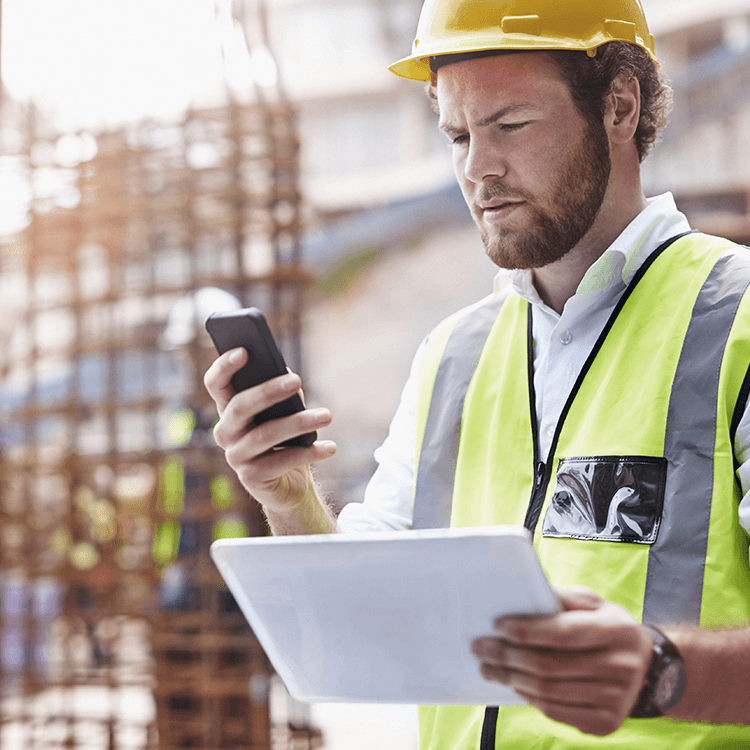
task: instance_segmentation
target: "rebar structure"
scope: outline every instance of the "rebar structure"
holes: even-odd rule
[[[258,509],[238,484],[210,435],[216,412],[201,381],[215,354],[201,323],[212,308],[255,305],[264,310],[290,367],[300,370],[300,318],[305,277],[300,256],[299,145],[294,111],[279,95],[240,102],[230,95],[220,108],[191,110],[176,122],[146,121],[97,133],[56,133],[32,107],[5,107],[0,134],[0,162],[14,173],[23,217],[19,229],[0,238],[0,704],[0,750],[236,748],[263,750],[318,747],[318,733],[311,727],[272,723],[269,707],[271,667],[207,555],[217,537],[267,533]]]

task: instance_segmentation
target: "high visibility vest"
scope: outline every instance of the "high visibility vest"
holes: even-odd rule
[[[623,294],[577,379],[557,425],[549,456],[541,456],[537,447],[530,306],[515,293],[491,299],[446,319],[429,337],[419,377],[414,527],[516,524],[531,528],[542,565],[553,586],[585,586],[631,612],[639,621],[661,624],[684,623],[703,627],[740,626],[750,623],[750,571],[747,535],[737,519],[741,494],[735,475],[733,436],[750,388],[750,251],[720,239],[692,232],[658,248],[641,267]],[[701,748],[750,747],[750,727],[724,726],[659,719],[630,719],[610,736],[599,739],[552,721],[531,707],[427,707],[420,708],[421,750],[565,749],[570,748]]]

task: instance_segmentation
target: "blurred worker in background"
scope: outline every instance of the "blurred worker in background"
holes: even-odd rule
[[[395,74],[426,83],[452,147],[456,175],[490,257],[500,268],[495,294],[443,321],[419,350],[363,504],[349,504],[335,520],[316,488],[308,466],[335,453],[335,444],[323,440],[306,449],[270,450],[282,440],[329,425],[331,414],[322,408],[253,427],[253,416],[301,388],[300,379],[292,373],[235,396],[229,378],[245,361],[244,349],[226,353],[211,368],[204,379],[221,415],[214,434],[247,490],[261,503],[276,534],[516,524],[529,528],[544,569],[557,589],[565,611],[551,617],[499,619],[491,636],[471,644],[485,678],[510,685],[531,704],[523,707],[423,707],[419,714],[423,749],[628,747],[711,748],[750,747],[750,583],[748,532],[750,528],[750,415],[747,408],[750,356],[750,254],[727,241],[693,232],[668,193],[648,200],[641,189],[640,165],[666,120],[671,93],[660,72],[639,0],[425,0],[412,55],[390,66]]]

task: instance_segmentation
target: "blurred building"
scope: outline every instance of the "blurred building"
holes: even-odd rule
[[[655,151],[644,164],[644,183],[648,193],[671,190],[695,227],[745,243],[750,242],[750,11],[748,0],[720,0],[714,3],[666,2],[653,4],[652,27],[656,35],[657,52],[674,87],[675,101],[670,123]]]
[[[464,215],[454,181],[447,142],[436,126],[437,119],[420,85],[394,77],[386,66],[409,52],[422,0],[268,0],[268,31],[286,93],[299,112],[301,184],[305,200],[306,231],[304,245],[306,262],[316,270],[330,266],[352,251],[365,246],[387,246],[417,232]]]
[[[421,2],[417,0],[270,0],[269,5],[269,35],[278,60],[286,92],[298,108],[302,138],[301,170],[303,190],[313,210],[332,214],[431,192],[451,180],[450,163],[446,156],[445,139],[435,129],[435,117],[420,87],[394,77],[386,66],[409,51]]]

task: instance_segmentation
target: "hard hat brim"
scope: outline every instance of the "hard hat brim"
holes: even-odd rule
[[[482,41],[474,39],[469,44],[461,45],[452,40],[445,44],[445,49],[441,49],[442,45],[433,43],[430,55],[413,54],[395,62],[388,67],[389,71],[404,79],[425,82],[431,80],[430,58],[440,56],[494,50],[512,52],[557,50],[582,51],[594,56],[596,48],[616,39],[602,33],[597,39],[590,39],[585,41],[550,39],[545,41],[537,36],[526,39],[518,38],[511,40],[504,40],[504,44],[498,44],[497,38]],[[635,43],[646,51],[658,66],[653,49],[653,36],[648,44],[637,38]]]

